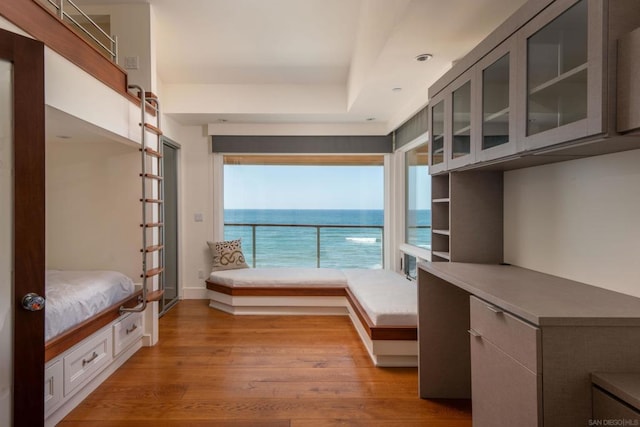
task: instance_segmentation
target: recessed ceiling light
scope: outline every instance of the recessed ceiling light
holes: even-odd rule
[[[217,120],[219,121],[217,122],[224,123],[228,122],[228,120],[226,119],[221,118]]]
[[[367,120],[365,121],[373,121],[377,119],[374,117],[369,117],[365,119]]]
[[[393,92],[398,92],[402,91],[402,87],[395,87],[393,88],[392,89]]]
[[[432,54],[427,53],[423,54],[417,55],[415,59],[420,62],[423,62],[428,60],[432,58],[433,56]]]
[[[62,139],[70,139],[73,137],[66,135],[56,135],[57,138]]]

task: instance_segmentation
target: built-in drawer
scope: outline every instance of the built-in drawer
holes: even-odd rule
[[[473,409],[472,414],[474,427],[499,427],[504,426],[537,427],[542,425],[542,415],[541,400],[542,388],[541,375],[533,373],[490,342],[480,337],[472,337],[471,342],[471,361],[472,395]]]
[[[111,328],[106,328],[81,344],[74,350],[64,357],[64,392],[65,396],[100,372],[113,359],[112,354],[112,337]]]
[[[470,306],[470,317],[471,333],[491,342],[534,373],[541,373],[540,340],[540,329],[523,321],[499,308],[471,295]]]
[[[122,351],[126,349],[140,338],[143,332],[142,322],[143,320],[142,313],[131,313],[113,325],[113,341],[114,357],[118,356]]]
[[[592,389],[593,413],[593,418],[595,422],[607,420],[612,424],[598,424],[594,423],[593,425],[629,425],[629,426],[640,425],[640,411],[637,410],[610,395],[599,388],[594,386]],[[612,420],[620,423],[614,424]],[[626,420],[627,424],[623,424]]]
[[[45,366],[44,391],[45,416],[59,404],[63,397],[63,363],[60,359]]]

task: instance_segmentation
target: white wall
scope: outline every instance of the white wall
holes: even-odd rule
[[[505,262],[640,297],[640,172],[640,150],[636,150],[507,172],[504,177],[504,226]]]
[[[12,65],[6,61],[0,61],[0,426],[7,426],[12,425],[12,416],[13,402],[12,397],[13,383],[12,379],[13,369],[13,258],[13,181],[12,177],[13,159],[12,98]]]
[[[46,252],[47,268],[60,269],[107,269],[120,271],[139,283],[141,268],[141,233],[139,225],[141,221],[140,204],[139,151],[133,147],[118,143],[68,140],[60,142],[47,141],[46,164]]]
[[[209,275],[211,267],[211,259],[206,242],[213,239],[213,186],[212,155],[210,151],[210,140],[206,134],[206,128],[199,126],[183,126],[169,118],[163,117],[163,133],[181,145],[180,154],[180,198],[179,215],[180,219],[179,230],[179,246],[181,294],[183,298],[206,298],[206,293],[204,281]],[[197,213],[201,213],[203,217],[203,222],[196,222],[193,215]],[[205,278],[199,277],[200,271]]]
[[[103,5],[82,5],[82,9],[89,15],[109,15],[111,34],[118,38],[118,64],[124,68],[125,57],[138,57],[139,68],[127,70],[129,83],[140,85],[147,91],[156,91],[155,80],[155,54],[152,43],[152,18],[151,5],[147,3],[108,4]]]

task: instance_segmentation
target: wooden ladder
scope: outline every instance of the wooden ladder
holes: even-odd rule
[[[157,96],[149,92],[145,92],[140,86],[130,84],[127,88],[137,90],[141,103],[141,149],[141,192],[142,220],[140,225],[142,232],[142,247],[140,251],[142,255],[142,297],[139,305],[130,309],[122,307],[120,312],[139,312],[144,310],[148,302],[160,301],[164,292],[164,240],[164,206],[163,157],[162,132],[160,128],[160,106]],[[147,121],[147,109],[151,109],[155,113],[156,119],[156,126]]]

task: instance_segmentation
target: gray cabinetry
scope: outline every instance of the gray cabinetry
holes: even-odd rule
[[[587,425],[592,418],[592,372],[640,373],[640,299],[553,276],[513,266],[453,263],[423,263],[419,265],[418,277],[419,389],[422,398],[447,398],[468,396],[469,388],[472,399],[474,427],[506,427],[525,425],[559,427]],[[640,393],[626,393],[632,397]]]
[[[499,171],[459,171],[432,176],[432,260],[483,263],[499,263],[503,261],[503,173]]]
[[[605,66],[603,59],[603,18],[604,2],[587,0],[557,0],[528,23],[518,34],[518,60],[521,64],[518,85],[519,104],[517,123],[521,151],[536,149],[605,132],[603,81]]]
[[[496,306],[472,296],[470,302],[470,341],[473,414],[473,424],[477,426],[541,426],[541,386],[542,382],[539,373],[540,329],[518,319]]]
[[[593,373],[591,377],[593,384],[592,392],[593,394],[593,425],[603,424],[607,422],[611,425],[640,425],[640,373],[608,373]]]
[[[618,77],[617,94],[617,109],[618,113],[617,122],[617,132],[623,132],[636,131],[640,130],[640,80],[638,77],[640,74],[640,28],[639,28],[623,36],[618,43],[618,64],[617,73]]]
[[[516,143],[516,130],[514,118],[516,114],[516,69],[515,38],[510,38],[495,49],[480,61],[476,67],[477,90],[474,101],[481,116],[480,123],[480,139],[477,144],[475,156],[477,161],[491,160],[514,154],[517,150]]]
[[[443,159],[435,158],[430,173],[435,174],[453,170],[483,167],[499,162],[504,169],[523,167],[611,152],[640,148],[640,140],[621,137],[621,133],[640,127],[640,117],[633,89],[637,85],[632,76],[639,66],[633,51],[638,49],[638,36],[627,35],[640,26],[640,2],[633,0],[557,0],[550,1],[530,1],[433,85],[429,89],[431,117],[442,117],[442,143],[433,136],[432,143],[443,150]],[[618,58],[617,42],[621,39],[621,69],[617,74]],[[471,97],[468,107],[465,98],[468,83]],[[618,77],[622,88],[616,90]],[[633,95],[627,95],[629,87]],[[616,94],[622,98],[618,103]],[[545,156],[549,151],[558,151]]]

